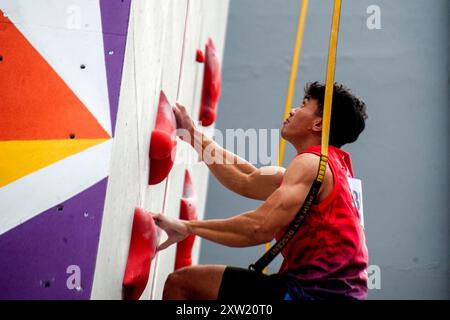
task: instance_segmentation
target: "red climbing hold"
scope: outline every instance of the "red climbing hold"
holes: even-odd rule
[[[175,133],[176,127],[176,120],[172,110],[172,108],[166,96],[163,91],[161,91],[155,127],[151,135],[150,149],[149,151],[150,163],[149,184],[151,185],[158,184],[166,178],[172,168],[175,157],[176,149],[176,137]]]
[[[215,109],[219,99],[221,90],[221,72],[219,58],[213,42],[210,37],[206,45],[205,56],[205,68],[204,73],[202,95],[199,120],[203,126],[209,126],[215,121],[216,117]]]
[[[197,220],[196,207],[196,200],[195,193],[190,175],[186,169],[184,183],[183,194],[181,199],[180,212],[180,219],[187,220]],[[175,270],[183,267],[192,265],[192,251],[195,239],[195,235],[190,235],[185,239],[177,244],[175,266]]]
[[[161,159],[150,159],[150,167],[151,173],[150,171],[149,185],[154,185],[159,183],[165,179],[173,166],[173,161],[171,157],[167,157],[169,158]]]
[[[153,130],[151,135],[151,139],[150,156],[153,159],[157,159],[161,160],[171,156],[172,149],[176,142],[171,135],[164,131],[160,130]]]
[[[205,61],[205,57],[203,53],[200,49],[197,49],[196,54],[196,61],[200,63],[204,63]]]
[[[155,224],[151,214],[140,208],[135,208],[128,258],[125,272],[123,280],[122,295],[124,300],[137,300],[139,299],[147,284],[150,270],[150,264],[156,253],[156,249],[159,241],[161,231]]]

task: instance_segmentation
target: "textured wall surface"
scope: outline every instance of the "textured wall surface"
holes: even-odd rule
[[[168,178],[154,186],[148,186],[150,135],[155,123],[160,91],[163,90],[173,105],[177,99],[186,105],[194,118],[198,118],[204,66],[195,61],[196,49],[203,49],[210,36],[214,41],[220,58],[222,58],[229,1],[186,0],[182,1],[80,0],[22,0],[16,1],[0,0],[0,270],[0,299],[120,299],[124,272],[129,249],[134,207],[139,206],[154,212],[161,212],[166,201],[164,213],[178,218],[185,170],[189,168],[197,196],[197,215],[202,218],[206,199],[208,172],[203,164],[187,162],[192,154],[187,145],[179,141],[176,162]],[[176,246],[172,246],[157,256],[152,265],[148,286],[140,299],[160,299],[165,278],[174,270]],[[74,269],[81,272],[81,284],[75,288],[68,285]],[[194,264],[198,260],[199,245],[197,240],[193,255]],[[212,126],[203,129],[207,132],[214,130]]]
[[[210,2],[203,0],[189,0],[189,14],[186,19],[187,1],[173,1],[136,1],[132,2],[124,68],[123,84],[121,90],[115,142],[113,149],[111,169],[99,247],[92,295],[92,299],[120,299],[121,283],[125,267],[131,229],[133,207],[139,205],[153,212],[162,212],[164,197],[166,202],[164,213],[173,217],[178,217],[185,169],[190,170],[197,197],[197,215],[202,218],[205,204],[208,173],[207,168],[201,163],[187,163],[192,158],[190,148],[184,142],[178,142],[175,164],[168,178],[159,184],[147,187],[149,162],[148,158],[150,133],[155,122],[160,90],[164,91],[172,105],[177,99],[177,91],[179,87],[178,100],[186,106],[194,119],[198,118],[202,83],[203,65],[195,62],[196,48],[203,49],[209,36],[215,41],[220,56],[223,51],[228,5],[227,1]],[[160,299],[166,276],[174,270],[176,246],[172,246],[156,255],[151,267],[150,279],[141,299]],[[197,260],[199,252],[199,240],[194,248],[194,264]],[[184,43],[184,57],[182,54],[184,33],[186,36]],[[210,131],[214,127],[207,127],[204,131]],[[180,67],[182,71],[180,80]]]
[[[379,265],[381,272],[381,289],[369,289],[369,299],[447,299],[449,295],[449,220],[448,186],[449,110],[448,98],[449,86],[449,2],[445,0],[416,0],[388,1],[351,0],[343,1],[336,73],[336,81],[345,83],[367,102],[369,117],[365,131],[357,142],[343,148],[352,153],[355,173],[363,182],[365,225],[371,265]],[[299,10],[301,1],[293,0],[231,0],[224,63],[224,89],[216,127],[222,130],[229,128],[279,128],[283,112]],[[305,82],[325,79],[326,61],[331,20],[332,1],[310,1],[297,80],[295,104],[299,104]],[[256,207],[260,202],[243,199],[228,191],[211,178],[205,218],[227,217]],[[226,248],[206,241],[202,243],[201,263],[220,263],[246,267],[257,259],[263,250],[262,247],[243,249]],[[379,5],[381,17],[381,29],[370,30],[365,23],[370,16],[366,11],[370,5]],[[285,159],[285,166],[295,153],[289,147]],[[270,271],[276,271],[278,263],[274,263]]]
[[[129,2],[93,1],[21,1],[0,1],[1,72],[0,113],[0,164],[0,240],[1,298],[14,299],[88,299],[91,291],[108,177],[114,134],[115,120],[124,53],[129,7]],[[66,284],[74,266],[81,271],[81,282],[74,288]]]

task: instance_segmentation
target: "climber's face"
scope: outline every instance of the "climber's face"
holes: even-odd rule
[[[289,116],[283,123],[281,131],[281,134],[283,138],[292,143],[298,140],[303,140],[311,136],[319,136],[320,138],[322,123],[322,117],[320,114],[318,100],[306,97],[302,100],[302,104],[298,107],[291,109]]]

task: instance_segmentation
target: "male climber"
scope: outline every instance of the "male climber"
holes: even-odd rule
[[[367,119],[365,102],[354,96],[344,85],[335,84],[333,94],[329,154],[328,164],[323,183],[316,200],[304,222],[291,241],[282,251],[284,260],[278,274],[267,275],[241,268],[221,265],[198,265],[182,268],[169,275],[164,288],[163,299],[275,300],[291,299],[295,300],[326,299],[364,299],[367,294],[367,276],[368,256],[363,228],[351,194],[347,178],[353,175],[350,155],[339,148],[343,145],[354,142],[363,130]],[[206,148],[235,161],[222,163],[206,163],[213,175],[227,188],[243,196],[264,201],[257,209],[239,214],[227,219],[187,221],[170,218],[160,214],[154,214],[155,223],[167,232],[168,238],[158,249],[162,250],[192,234],[229,247],[243,247],[260,245],[282,236],[284,230],[294,218],[301,207],[315,178],[319,164],[325,86],[317,82],[306,85],[304,98],[300,106],[292,109],[289,116],[282,124],[281,136],[295,147],[297,154],[286,169],[279,167],[268,167],[258,168],[219,146],[213,141],[199,132],[183,106],[178,104],[174,109],[178,127],[189,131],[193,138],[186,141],[192,145],[200,145],[197,151],[201,158]]]

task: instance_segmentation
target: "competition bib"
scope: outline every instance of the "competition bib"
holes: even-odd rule
[[[355,178],[349,177],[347,177],[349,185],[352,195],[354,202],[354,204],[357,209],[361,222],[361,224],[364,228],[364,219],[363,206],[362,185],[361,180]]]

